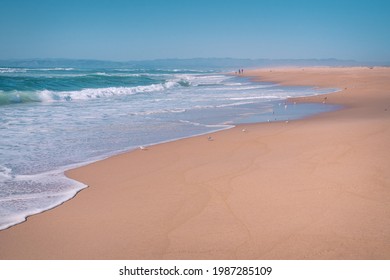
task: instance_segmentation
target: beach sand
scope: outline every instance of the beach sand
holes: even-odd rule
[[[339,92],[314,97],[294,99],[293,102],[323,102],[343,105],[345,109],[295,121],[242,125],[232,129],[153,146],[117,156],[66,172],[68,176],[89,185],[73,199],[54,209],[28,218],[26,222],[0,232],[0,259],[390,259],[390,68],[341,68],[282,68],[245,71],[245,75],[264,81],[272,81],[287,85],[304,85],[341,88]],[[210,135],[214,141],[207,141]]]

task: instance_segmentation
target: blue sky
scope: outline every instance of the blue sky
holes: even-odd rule
[[[247,58],[331,58],[386,62],[390,62],[390,1],[384,0],[328,0],[324,1],[284,0],[195,0],[148,0],[77,0],[0,0],[0,59],[23,58],[77,58],[111,60],[135,60],[165,58],[222,57]]]

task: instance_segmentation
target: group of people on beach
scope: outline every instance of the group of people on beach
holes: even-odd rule
[[[238,72],[238,74],[243,74],[244,70],[243,69],[239,69]]]

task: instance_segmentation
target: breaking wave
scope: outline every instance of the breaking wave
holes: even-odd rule
[[[0,105],[14,104],[19,103],[42,102],[71,101],[74,100],[87,100],[91,99],[112,97],[119,96],[131,95],[139,93],[145,93],[161,91],[177,86],[189,86],[179,81],[177,82],[169,81],[161,84],[144,85],[132,87],[118,87],[96,88],[90,88],[74,91],[54,91],[50,90],[30,91],[0,91]]]

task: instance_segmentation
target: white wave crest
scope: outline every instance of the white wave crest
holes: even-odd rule
[[[69,71],[76,70],[73,68],[34,68],[1,68],[0,66],[0,73],[25,73],[31,71]]]
[[[210,128],[228,128],[232,127],[232,126],[224,124],[204,124],[197,122],[195,122],[187,120],[179,120],[179,122],[186,124],[187,124],[195,126],[200,126]]]
[[[57,67],[55,68],[36,68],[28,69],[26,70],[37,71],[71,71],[76,69],[72,68],[65,68]]]
[[[168,113],[183,113],[187,111],[186,109],[182,108],[175,108],[171,109],[161,109],[146,111],[144,111],[132,113],[132,115],[137,115],[144,116],[157,114]]]
[[[4,166],[0,165],[0,182],[2,182],[12,179],[12,169],[8,168]]]
[[[248,100],[265,99],[279,99],[281,98],[275,95],[263,95],[261,96],[255,96],[239,97],[231,97],[226,99],[229,100],[238,101],[241,100]]]
[[[251,102],[238,102],[226,104],[223,104],[215,106],[217,108],[231,107],[236,106],[251,104],[255,103],[253,101]]]
[[[27,69],[19,68],[0,68],[0,73],[24,73],[28,70]]]
[[[137,73],[111,73],[101,72],[97,72],[92,75],[102,76],[113,77],[133,77],[148,76],[146,75],[145,75]]]
[[[227,78],[226,76],[220,75],[210,75],[190,74],[176,74],[175,76],[177,79],[185,82],[192,86],[200,86],[205,85],[203,86],[212,85],[223,85],[223,83]]]
[[[63,101],[64,100],[68,101],[75,100],[86,100],[91,99],[112,97],[119,96],[131,95],[139,93],[146,93],[150,92],[163,91],[170,88],[179,85],[175,82],[169,81],[163,84],[154,84],[145,86],[127,87],[119,87],[97,88],[89,88],[77,91],[63,91],[59,92],[47,90],[43,90],[38,92],[37,94],[43,103],[44,102]]]

